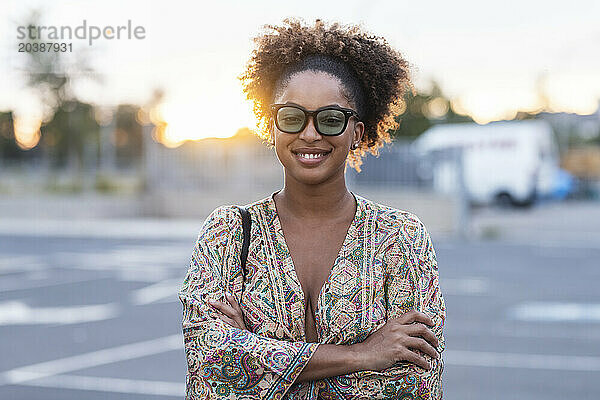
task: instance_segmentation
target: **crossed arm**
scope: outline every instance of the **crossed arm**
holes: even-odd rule
[[[388,321],[385,325],[370,336],[363,342],[351,345],[320,344],[308,363],[297,378],[296,382],[317,380],[369,370],[378,371],[386,369],[401,361],[411,362],[426,370],[431,370],[431,366],[426,359],[414,350],[419,350],[436,360],[442,358],[436,349],[440,343],[437,338],[425,325],[433,326],[433,321],[426,314],[416,311],[410,311],[399,317]],[[233,327],[246,330],[242,310],[234,296],[227,293],[226,298],[227,302],[217,301],[212,301],[208,303],[219,311],[218,318]]]
[[[337,393],[351,395],[356,390],[372,394],[371,398],[389,398],[401,393],[412,392],[416,398],[441,399],[441,374],[443,363],[439,354],[443,349],[442,327],[445,314],[437,280],[437,267],[432,246],[419,246],[419,270],[397,271],[390,274],[389,306],[393,311],[388,317],[387,323],[361,343],[353,345],[343,345],[291,342],[263,337],[248,331],[243,324],[243,318],[235,297],[224,297],[228,281],[242,281],[237,262],[239,251],[230,244],[235,241],[232,232],[241,231],[241,227],[231,226],[231,222],[236,220],[235,212],[221,207],[211,214],[199,236],[190,267],[180,295],[184,308],[184,332],[188,364],[187,399],[206,398],[224,398],[232,394],[264,399],[284,396],[293,383],[319,380]],[[404,296],[395,281],[406,281],[408,276],[414,287],[409,292],[414,294],[425,293],[423,298],[416,299]],[[423,312],[414,311],[416,303],[423,306]],[[240,290],[234,284],[232,290],[236,293]]]

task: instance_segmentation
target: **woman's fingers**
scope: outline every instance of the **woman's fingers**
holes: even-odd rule
[[[246,329],[241,308],[236,298],[231,294],[226,292],[225,294],[226,298],[231,305],[231,306],[235,311],[236,312],[236,316],[234,319],[238,324],[240,328],[245,329]]]
[[[404,360],[412,363],[419,366],[424,369],[429,370],[431,369],[431,365],[429,364],[425,358],[412,351],[408,350],[406,350],[406,351],[402,358],[404,362]]]
[[[236,309],[240,311],[241,314],[241,308],[238,303],[236,297],[226,292],[225,294],[226,298],[235,310]]]
[[[226,298],[227,300],[230,304],[232,308],[240,318],[243,316],[242,311],[240,306],[238,303],[236,297],[228,293],[225,293]]]
[[[219,311],[230,320],[234,322],[234,326],[242,329],[246,329],[241,308],[239,304],[233,295],[227,293],[225,294],[228,304],[225,302],[208,299],[209,304],[215,308]]]
[[[402,324],[409,324],[415,322],[420,322],[425,324],[429,326],[434,326],[434,322],[430,317],[423,313],[415,310],[412,310],[406,313],[397,318]]]
[[[232,319],[228,317],[225,315],[218,315],[218,318],[230,325],[237,328],[240,328],[236,322]]]
[[[233,319],[236,315],[236,310],[231,306],[230,305],[220,301],[212,300],[212,299],[208,301],[210,305],[211,305],[218,310],[227,316]]]
[[[426,369],[431,369],[431,366],[424,357],[416,352],[416,350],[428,355],[434,359],[439,359],[441,356],[437,350],[439,344],[439,340],[427,325],[434,326],[433,322],[430,317],[423,313],[413,310],[402,315],[396,319],[402,326],[401,333],[408,336],[403,343],[406,347],[402,358]]]
[[[417,337],[411,337],[407,342],[408,347],[412,349],[417,349],[430,356],[434,359],[438,359],[439,357],[437,350],[426,341],[424,339]]]
[[[409,326],[409,332],[410,336],[419,337],[423,338],[428,342],[435,348],[439,347],[439,342],[438,338],[434,335],[432,331],[424,325],[420,323],[416,323]]]

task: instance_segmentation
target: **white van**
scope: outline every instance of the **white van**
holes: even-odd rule
[[[435,125],[424,133],[412,143],[413,150],[421,155],[425,155],[458,147],[462,150],[462,157],[464,173],[464,187],[471,204],[485,204],[496,203],[527,206],[532,204],[538,196],[546,196],[552,193],[555,178],[559,170],[559,157],[552,129],[548,122],[537,120],[524,120],[522,121],[503,121],[480,125],[475,123]],[[434,160],[432,174],[434,189],[444,193],[453,193],[460,187],[459,168],[455,160]]]

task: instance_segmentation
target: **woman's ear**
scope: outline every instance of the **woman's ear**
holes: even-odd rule
[[[362,138],[364,134],[364,123],[360,121],[355,124],[353,134],[353,139],[352,143],[355,148],[359,148],[361,141],[362,143]]]

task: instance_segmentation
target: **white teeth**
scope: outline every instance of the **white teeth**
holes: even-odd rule
[[[324,156],[325,153],[321,153],[317,154],[309,153],[305,154],[303,153],[299,153],[299,156],[303,158],[312,159],[319,158],[323,156]]]

